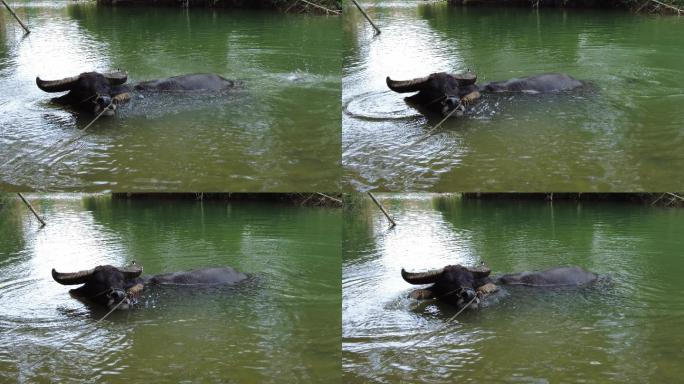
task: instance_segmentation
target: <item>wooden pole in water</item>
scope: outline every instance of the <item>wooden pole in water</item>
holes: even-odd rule
[[[24,197],[21,193],[17,193],[17,194],[25,204],[31,211],[40,223],[41,223],[41,227],[45,226],[46,224],[44,220],[40,217],[33,207]]]
[[[12,8],[4,1],[6,0],[0,0],[3,4],[22,27],[25,30],[26,34],[29,34],[30,32],[29,28],[24,24],[16,14]]]
[[[368,15],[356,0],[351,0],[360,11],[363,15],[377,32],[377,34],[380,34],[381,32],[379,28],[377,26]]]
[[[395,222],[380,202],[378,202],[371,192],[367,192],[367,193],[373,201],[380,209],[389,221],[390,221],[391,225],[390,227],[392,227],[397,226]]]

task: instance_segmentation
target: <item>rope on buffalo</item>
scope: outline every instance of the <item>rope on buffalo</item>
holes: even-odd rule
[[[455,314],[451,317],[442,325],[436,329],[428,333],[426,337],[422,337],[418,336],[418,340],[408,345],[393,351],[390,356],[380,361],[381,366],[385,364],[389,361],[397,356],[401,352],[414,347],[419,344],[427,340],[445,329],[467,308],[477,299],[477,295],[467,303]],[[448,295],[448,293],[442,296]]]
[[[40,364],[44,362],[51,356],[58,351],[62,351],[65,347],[72,343],[76,340],[85,336],[97,330],[96,326],[114,312],[128,297],[125,297],[120,301],[108,312],[102,317],[93,324],[93,329],[85,331],[73,338],[69,340],[58,348],[56,348],[49,352],[42,358],[33,364],[29,366],[29,370],[31,370]]]
[[[105,107],[102,110],[88,125],[81,130],[82,132],[86,130],[96,121],[107,111],[109,110],[113,103],[113,101],[112,101]]]

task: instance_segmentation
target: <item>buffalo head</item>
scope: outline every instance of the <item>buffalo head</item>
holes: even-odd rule
[[[470,72],[455,74],[441,72],[431,74],[425,77],[402,81],[386,78],[386,83],[391,90],[401,93],[418,92],[417,94],[407,98],[407,100],[422,107],[445,115],[462,105],[461,98],[469,94],[478,88],[474,85],[478,77],[474,73]]]
[[[53,100],[84,110],[89,110],[97,114],[103,112],[107,115],[113,115],[116,109],[116,105],[113,98],[118,94],[123,92],[116,88],[122,85],[127,81],[127,74],[123,72],[107,73],[103,74],[96,72],[85,72],[78,75],[58,80],[43,80],[38,77],[36,79],[37,86],[42,90],[46,92],[68,92],[68,94]]]
[[[69,273],[61,273],[52,268],[52,276],[54,280],[63,285],[82,285],[81,287],[71,290],[70,293],[77,297],[91,300],[105,305],[110,308],[114,307],[118,305],[118,309],[128,309],[130,305],[135,304],[135,297],[137,293],[141,288],[143,280],[140,277],[143,271],[142,267],[134,262],[131,266],[120,268],[109,265],[98,266],[93,269]]]
[[[476,308],[479,303],[479,299],[477,295],[477,290],[481,287],[491,282],[489,275],[491,270],[488,266],[483,266],[476,268],[470,268],[459,265],[450,265],[440,269],[417,273],[406,272],[403,268],[401,274],[404,280],[409,283],[417,285],[428,284],[433,284],[426,289],[415,291],[412,296],[418,298],[435,298],[447,301],[461,308],[472,302],[471,306]]]

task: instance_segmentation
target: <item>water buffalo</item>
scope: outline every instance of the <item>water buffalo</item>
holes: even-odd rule
[[[470,268],[459,265],[450,265],[440,269],[417,273],[410,273],[402,269],[401,274],[404,280],[409,283],[418,285],[425,284],[433,284],[429,287],[412,291],[410,297],[417,299],[440,299],[455,304],[459,309],[470,303],[470,307],[477,308],[481,298],[485,297],[497,289],[496,285],[520,285],[540,287],[582,286],[597,281],[598,275],[578,267],[563,267],[553,268],[541,271],[506,274],[496,277],[490,277],[491,269],[485,266],[474,268]]]
[[[431,74],[425,77],[401,81],[386,78],[386,83],[391,90],[401,93],[418,92],[405,100],[422,108],[447,115],[455,109],[464,110],[466,105],[475,101],[481,97],[481,93],[511,92],[534,93],[545,93],[567,91],[583,87],[586,84],[566,74],[551,73],[482,84],[476,84],[477,76],[471,72],[452,74],[442,72]]]
[[[146,285],[204,286],[225,285],[234,285],[248,278],[247,274],[241,273],[230,267],[210,268],[205,268],[184,272],[169,273],[150,276],[142,276],[143,268],[134,262],[131,266],[121,268],[108,265],[97,266],[93,269],[70,273],[61,273],[52,268],[52,276],[54,280],[63,285],[83,285],[78,288],[69,291],[75,297],[93,301],[105,305],[110,308],[118,305],[118,309],[127,309],[137,302],[137,298]]]
[[[113,115],[117,107],[130,99],[130,94],[134,92],[147,92],[151,93],[170,92],[210,92],[215,93],[227,91],[239,88],[241,84],[237,81],[227,79],[217,74],[192,74],[176,76],[164,79],[146,81],[135,84],[126,84],[127,76],[125,72],[106,73],[90,72],[85,72],[78,75],[58,80],[43,80],[37,77],[35,82],[39,88],[46,92],[69,92],[62,96],[51,99],[57,103],[67,105],[80,110],[91,111],[98,114],[104,111],[104,115]]]

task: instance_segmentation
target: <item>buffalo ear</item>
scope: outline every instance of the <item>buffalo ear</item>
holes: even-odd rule
[[[430,289],[418,289],[413,291],[409,293],[409,298],[417,300],[427,300],[435,298],[435,296],[434,292]]]
[[[459,86],[466,86],[474,84],[477,80],[477,75],[469,70],[466,70],[468,71],[452,74],[450,75],[457,81]]]
[[[467,268],[469,272],[473,274],[475,278],[484,278],[490,275],[491,271],[491,268],[485,264],[483,264],[477,267]]]
[[[87,294],[89,293],[85,286],[81,286],[81,287],[69,290],[69,294],[73,297],[78,298],[86,298],[90,295]]]
[[[127,80],[127,72],[123,71],[116,71],[118,72],[104,73],[103,76],[109,81],[110,85],[114,86],[123,85]]]
[[[126,278],[135,278],[139,277],[142,273],[143,271],[143,267],[135,262],[134,260],[129,266],[125,267],[117,268],[119,272],[123,273]]]

